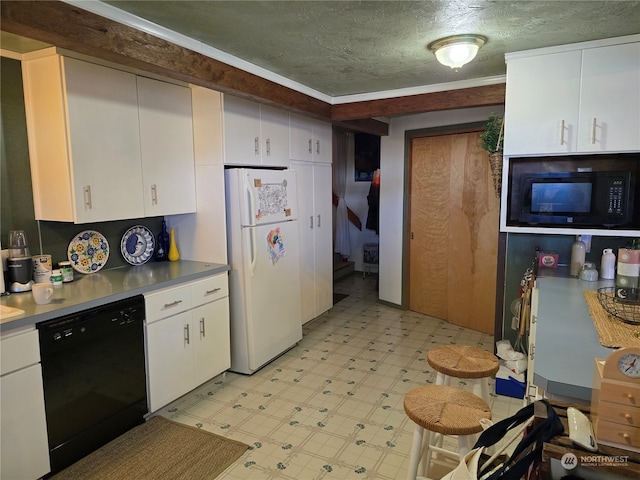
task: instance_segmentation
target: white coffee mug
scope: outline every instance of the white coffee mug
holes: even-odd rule
[[[34,300],[37,304],[48,304],[51,302],[54,291],[52,282],[43,282],[41,283],[36,283],[32,285],[32,292]]]

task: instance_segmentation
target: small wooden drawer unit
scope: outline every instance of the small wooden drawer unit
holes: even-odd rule
[[[606,360],[596,359],[594,374],[591,409],[594,432],[599,443],[640,451],[640,349],[634,348],[625,348],[614,351]]]

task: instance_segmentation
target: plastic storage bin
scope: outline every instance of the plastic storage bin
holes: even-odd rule
[[[377,273],[379,258],[379,243],[364,243],[363,246],[363,277],[364,279],[367,273],[371,273],[373,267]]]

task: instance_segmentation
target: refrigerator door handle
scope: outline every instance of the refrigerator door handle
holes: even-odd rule
[[[248,196],[248,203],[246,207],[246,210],[249,216],[248,220],[248,225],[255,225],[255,214],[254,210],[255,204],[255,193],[252,187],[249,182],[249,179],[245,177],[244,180],[245,186]]]
[[[256,228],[250,228],[250,235],[251,251],[250,274],[253,279],[254,275],[257,263],[257,249],[256,232]]]

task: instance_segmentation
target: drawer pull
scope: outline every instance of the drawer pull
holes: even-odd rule
[[[164,308],[169,308],[174,307],[182,303],[182,300],[176,300],[176,301],[169,303],[164,304]]]
[[[190,339],[189,324],[186,324],[184,327],[184,339],[186,344],[189,345],[190,343]]]
[[[633,401],[634,397],[634,395],[630,393],[626,393],[628,394],[625,394],[626,398],[628,398],[628,399]]]
[[[218,287],[212,290],[208,290],[206,291],[206,295],[209,295],[217,293],[222,289],[219,287]]]
[[[624,417],[627,421],[632,421],[632,415],[628,413],[626,413],[625,412]]]
[[[626,440],[629,440],[630,439],[630,435],[629,434],[625,432],[626,433],[622,433],[622,437]]]

